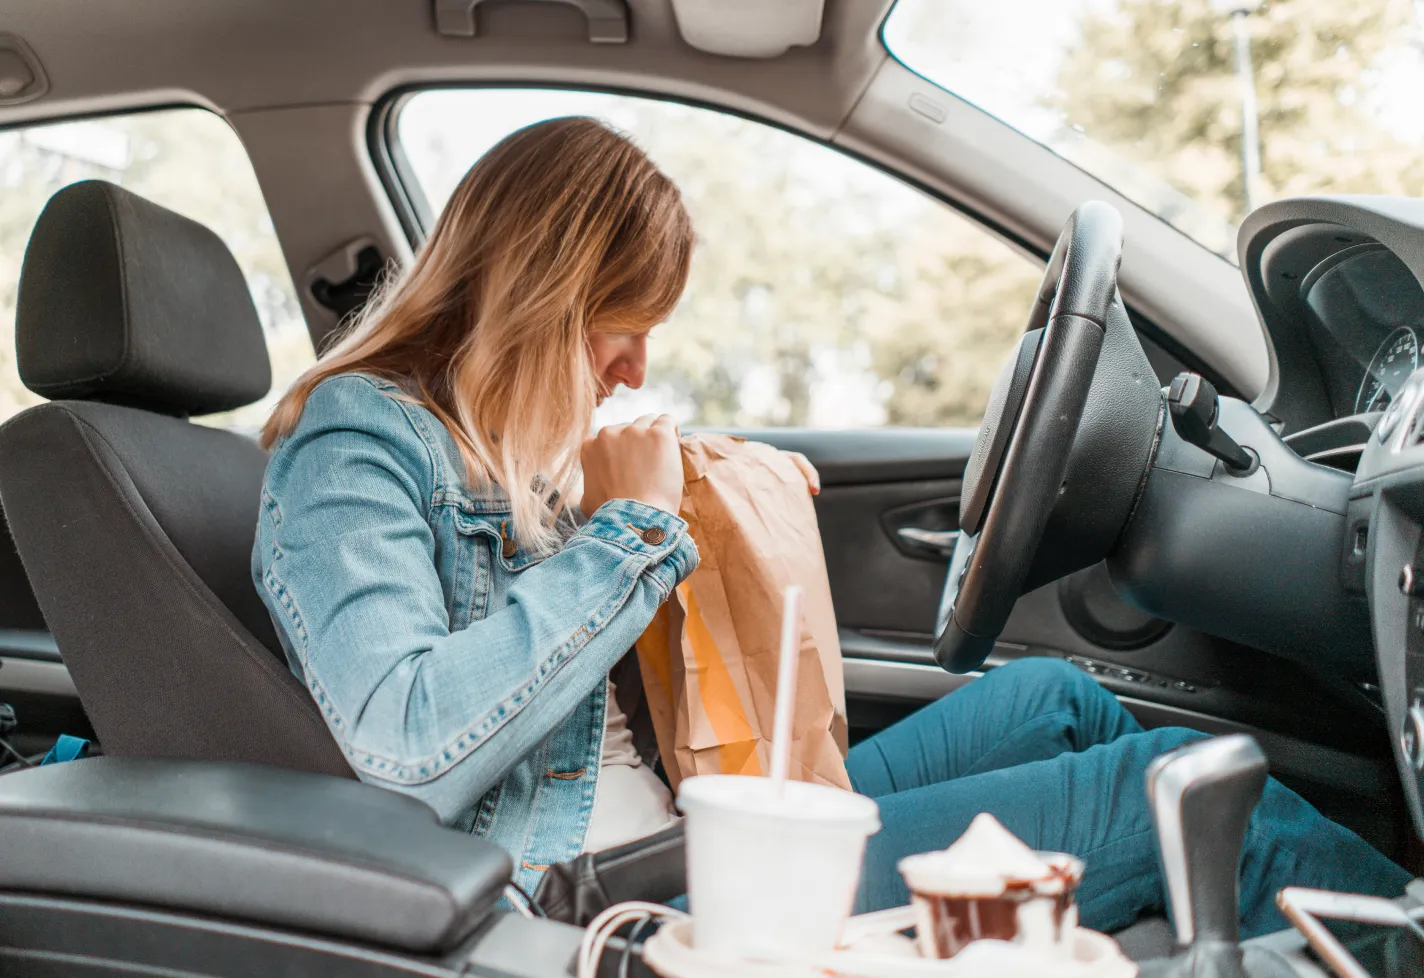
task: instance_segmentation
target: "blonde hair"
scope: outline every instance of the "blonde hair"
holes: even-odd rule
[[[359,371],[389,378],[440,419],[455,437],[471,485],[498,484],[510,498],[514,534],[525,547],[546,552],[559,543],[555,526],[579,477],[579,451],[599,395],[586,338],[591,331],[641,333],[668,317],[686,285],[693,239],[690,220],[675,185],[626,137],[591,118],[571,117],[540,122],[510,134],[479,160],[462,179],[420,253],[405,273],[383,289],[340,340],[284,394],[262,431],[266,448],[295,429],[307,398],[320,382],[335,375]]]

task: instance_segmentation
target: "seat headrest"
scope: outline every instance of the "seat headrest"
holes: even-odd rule
[[[26,250],[19,285],[15,332],[19,373],[26,387],[45,398],[105,401],[181,416],[205,414],[238,408],[263,398],[271,386],[271,370],[261,325],[243,274],[225,244],[208,228],[105,181],[85,181],[63,188],[50,199],[38,220]]]

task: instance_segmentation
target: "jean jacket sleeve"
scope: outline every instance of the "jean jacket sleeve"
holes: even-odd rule
[[[599,508],[557,553],[517,574],[502,605],[459,631],[452,631],[436,562],[430,513],[440,480],[433,447],[413,422],[409,408],[357,376],[323,382],[310,396],[298,428],[275,451],[264,488],[257,547],[258,586],[304,673],[304,680],[359,777],[422,798],[447,821],[471,806],[585,700],[651,621],[657,608],[697,564],[697,552],[683,520],[662,510],[631,500],[615,500]]]

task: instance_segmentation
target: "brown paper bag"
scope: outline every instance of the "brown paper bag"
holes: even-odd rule
[[[844,761],[847,741],[843,668],[823,551],[814,509],[804,476],[791,460],[771,446],[725,435],[691,435],[682,439],[685,486],[680,510],[700,551],[700,565],[663,606],[635,646],[660,752],[674,790],[682,778],[700,774],[768,774],[778,668],[783,588],[794,583],[805,589],[790,777],[850,788]]]

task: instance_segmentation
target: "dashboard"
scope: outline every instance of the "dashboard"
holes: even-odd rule
[[[1242,225],[1239,252],[1242,269],[1271,344],[1274,360],[1268,389],[1256,403],[1280,422],[1287,437],[1341,419],[1359,418],[1371,425],[1398,395],[1405,381],[1424,361],[1424,201],[1402,198],[1366,197],[1320,197],[1282,201],[1259,208]]]
[[[1297,455],[1349,472],[1348,494],[1331,549],[1337,582],[1320,593],[1356,594],[1366,602],[1380,695],[1400,777],[1417,832],[1424,838],[1424,286],[1424,200],[1378,197],[1318,197],[1275,202],[1253,212],[1242,225],[1239,253],[1243,272],[1271,344],[1274,359],[1271,383],[1248,413],[1270,424]],[[1272,471],[1270,493],[1281,492]],[[1290,466],[1276,466],[1284,477]]]

